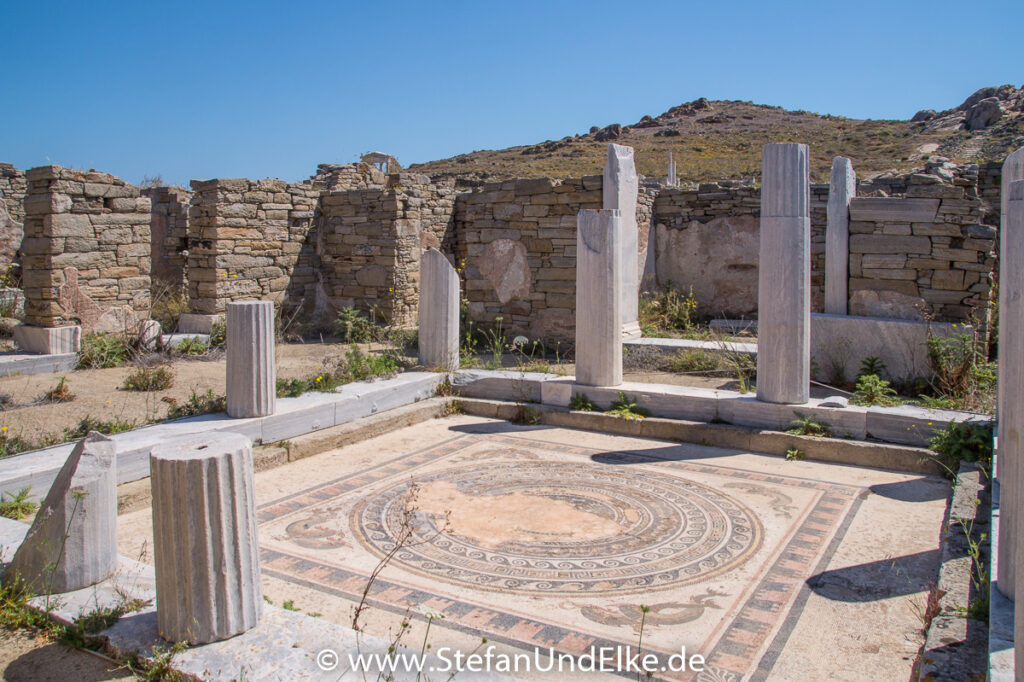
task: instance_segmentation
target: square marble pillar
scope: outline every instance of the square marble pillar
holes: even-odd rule
[[[420,293],[418,314],[419,362],[423,367],[456,370],[459,363],[459,318],[460,308],[458,275],[445,256],[436,249],[430,248],[423,253],[420,265]]]
[[[824,312],[828,314],[846,315],[848,311],[849,230],[850,215],[849,211],[850,201],[856,194],[856,176],[850,159],[839,156],[833,159],[827,208],[825,283],[825,303]]]
[[[757,396],[760,401],[783,404],[801,404],[809,401],[810,359],[810,216],[809,149],[805,144],[782,143],[765,145],[763,149],[760,231],[758,321]]]
[[[639,241],[636,213],[638,194],[638,177],[635,169],[633,148],[609,143],[607,160],[603,175],[603,209],[618,209],[621,214],[621,262],[622,300],[620,310],[622,322],[622,334],[624,338],[639,338],[641,334],[638,318],[640,267],[638,251]]]
[[[1022,488],[1021,475],[1024,470],[1020,463],[1021,452],[1012,445],[1018,438],[1017,432],[1011,432],[1011,421],[1007,418],[1024,397],[1020,391],[1024,377],[1024,368],[1019,365],[1024,358],[1020,352],[1012,353],[1011,349],[1020,349],[1024,339],[1024,313],[1021,309],[1024,286],[1020,279],[1024,266],[1024,255],[1021,251],[1024,232],[1019,223],[1011,222],[1011,197],[1013,184],[1024,180],[1024,147],[1009,155],[1003,163],[1001,179],[999,325],[998,410],[997,435],[998,449],[995,475],[1000,483],[1000,506],[1003,511],[1000,523],[996,584],[1001,593],[1013,600],[1016,592],[1018,529],[1016,509]]]
[[[622,250],[622,216],[619,210],[587,210],[578,212],[577,249],[576,315],[576,380],[579,384],[593,386],[616,386],[622,383],[621,264]]]

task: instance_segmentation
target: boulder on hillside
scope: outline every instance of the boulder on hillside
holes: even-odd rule
[[[937,111],[930,109],[919,110],[912,118],[911,121],[914,122],[918,122],[927,121],[933,119],[936,115]]]
[[[968,111],[983,100],[991,98],[995,98],[998,100],[1007,100],[1012,98],[1017,92],[1017,88],[1008,84],[1003,85],[981,88],[966,99],[957,109],[961,111]]]
[[[612,124],[602,129],[595,134],[595,141],[602,142],[618,139],[622,133],[622,125],[615,123],[617,124]]]
[[[968,111],[965,120],[965,128],[972,131],[981,130],[998,121],[1002,116],[1004,112],[997,97],[990,97],[981,100],[972,106]]]

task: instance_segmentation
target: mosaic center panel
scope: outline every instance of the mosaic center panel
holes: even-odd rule
[[[363,498],[352,515],[352,532],[381,557],[393,552],[409,529],[411,533],[392,559],[414,571],[481,588],[543,593],[629,592],[690,584],[730,569],[746,560],[760,544],[763,531],[753,513],[736,500],[697,482],[662,472],[635,471],[626,476],[619,468],[590,463],[528,462],[510,468],[507,464],[493,463],[444,470],[394,485]]]

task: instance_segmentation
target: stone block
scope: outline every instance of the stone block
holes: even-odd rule
[[[13,336],[16,346],[22,350],[30,353],[47,354],[62,354],[79,352],[81,344],[81,326],[44,327],[21,325],[14,329]]]
[[[929,254],[932,249],[932,243],[928,237],[918,236],[898,236],[873,234],[869,235],[855,234],[850,237],[850,252],[855,253],[886,254]]]
[[[927,348],[927,336],[950,337],[960,333],[969,333],[970,328],[962,324],[931,322],[873,317],[842,316],[816,313],[811,315],[811,354],[821,373],[828,373],[834,369],[842,369],[849,380],[855,376],[863,360],[868,357],[878,357],[886,366],[885,378],[897,380],[929,375]]]
[[[172,642],[206,643],[226,639],[256,627],[262,611],[262,594],[256,524],[252,449],[249,440],[238,434],[219,432],[185,437],[155,446],[150,455],[158,631],[162,637]]]
[[[929,198],[867,197],[851,198],[850,207],[850,220],[855,221],[909,223],[933,223],[941,200]]]
[[[92,432],[75,446],[50,488],[24,540],[4,574],[4,582],[9,585],[20,578],[30,592],[37,594],[63,593],[84,588],[111,576],[117,567],[117,495],[116,448],[112,440],[96,432]]]

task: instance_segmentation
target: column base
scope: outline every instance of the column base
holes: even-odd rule
[[[642,331],[639,325],[638,321],[633,321],[622,324],[622,340],[634,340],[642,337]]]
[[[20,325],[13,330],[13,338],[17,347],[25,352],[49,355],[58,354],[76,353],[80,351],[81,345],[81,326],[45,327],[40,327],[25,325]]]
[[[224,314],[203,314],[185,313],[180,316],[176,330],[178,333],[201,334],[210,334],[214,324],[219,322],[223,323],[225,319]]]

